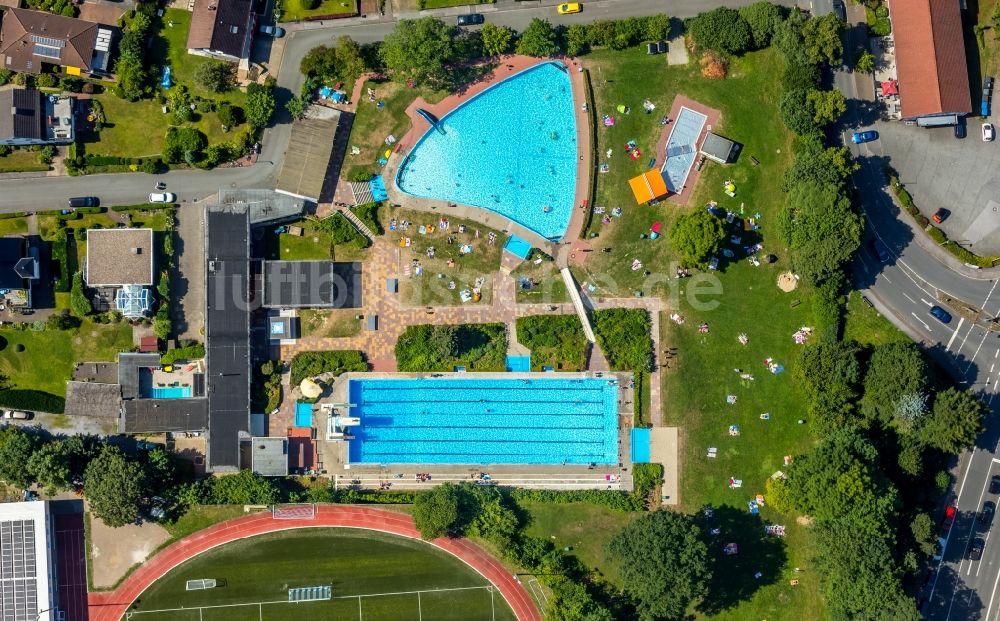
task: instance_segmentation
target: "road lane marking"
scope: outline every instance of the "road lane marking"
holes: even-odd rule
[[[995,596],[998,585],[1000,585],[1000,572],[998,572],[991,594],[990,600],[985,612],[985,616],[989,618],[989,614],[992,609]]]
[[[953,333],[946,346],[946,350],[950,350],[951,347],[955,339],[965,320],[962,316],[959,323]],[[962,344],[959,348],[960,351],[965,344],[965,340],[963,340]],[[968,337],[968,333],[966,334],[966,341]],[[971,333],[971,326],[970,331]]]
[[[915,300],[904,292],[900,292],[903,296],[907,298],[912,303],[916,304],[916,300]]]
[[[911,315],[919,322],[923,325],[928,332],[932,331],[929,325],[918,317],[915,312],[911,312]]]
[[[922,298],[920,298],[921,302],[928,306],[932,306],[932,304],[924,299]]]
[[[882,276],[888,283],[892,284],[892,282],[883,272]]]

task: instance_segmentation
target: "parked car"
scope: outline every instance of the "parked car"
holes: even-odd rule
[[[995,136],[995,131],[994,126],[990,123],[983,123],[982,128],[982,138],[984,142],[989,142],[994,140]]]
[[[259,31],[264,34],[271,36],[275,38],[280,38],[285,36],[285,30],[279,26],[267,25],[260,25]]]
[[[28,412],[16,410],[4,410],[3,413],[2,418],[6,420],[28,420],[32,418],[32,414]]]
[[[841,21],[845,22],[847,21],[846,8],[843,1],[839,0],[834,0],[832,4],[833,10],[835,14]]]
[[[90,196],[91,197],[73,197],[68,200],[68,208],[93,207],[99,206],[100,202],[99,198]]]
[[[946,324],[950,323],[952,319],[952,315],[940,307],[935,305],[931,307],[930,312],[931,315],[938,319],[941,323]]]
[[[855,144],[861,144],[877,140],[879,136],[878,132],[873,130],[870,130],[862,132],[856,132],[852,134],[852,142]]]
[[[472,14],[460,15],[457,18],[457,25],[462,26],[476,25],[483,24],[485,20],[484,15],[476,13],[470,13]]]
[[[985,547],[985,543],[984,539],[977,537],[971,542],[968,553],[968,558],[971,560],[977,561],[981,559]]]
[[[992,501],[985,501],[978,517],[979,522],[988,529],[992,523],[996,510],[996,504]]]
[[[159,448],[163,446],[162,444],[144,441],[138,441],[136,444],[136,448],[140,450],[153,450]]]
[[[945,510],[944,517],[941,524],[941,528],[946,531],[950,529],[954,522],[957,514],[956,506],[952,505],[948,505]]]
[[[887,263],[891,257],[889,250],[881,241],[876,239],[871,241],[871,247],[875,255],[880,262]]]
[[[940,208],[931,216],[931,220],[939,224],[943,222],[950,215],[950,211],[944,208]]]
[[[581,3],[573,2],[569,3],[565,3],[558,5],[557,10],[558,14],[569,14],[578,13],[582,11],[582,7]]]
[[[161,193],[151,193],[148,198],[148,202],[153,203],[173,203],[176,199],[176,195],[172,193],[163,192]]]
[[[1000,474],[992,476],[990,483],[989,489],[989,493],[994,494],[1000,494]]]
[[[967,134],[966,130],[966,126],[963,122],[959,121],[954,127],[954,134],[955,138],[960,139],[964,139]]]

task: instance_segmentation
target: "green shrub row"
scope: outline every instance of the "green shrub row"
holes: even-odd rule
[[[10,213],[6,213],[0,214],[0,220],[27,217],[29,213],[25,212],[12,212]]]
[[[621,491],[583,490],[570,490],[566,491],[525,489],[511,489],[511,497],[519,503],[526,502],[559,503],[585,502],[622,512],[630,512],[641,511],[645,509],[645,498],[638,495],[629,494]]]
[[[417,495],[422,492],[412,491],[383,491],[347,488],[347,489],[330,490],[330,502],[341,504],[412,504]]]
[[[59,274],[53,286],[54,292],[69,292],[72,267],[69,263],[68,242],[68,235],[65,229],[60,229],[57,233],[55,240],[51,244],[51,253],[52,261],[58,264]]]
[[[35,412],[63,413],[65,409],[65,399],[56,395],[40,391],[27,389],[1,389],[0,394],[0,406],[10,408]]]
[[[136,211],[151,211],[167,209],[172,209],[176,207],[176,205],[171,203],[143,203],[139,204],[114,206],[110,209],[117,213]]]
[[[177,348],[168,351],[161,356],[161,364],[171,364],[178,360],[197,360],[205,357],[205,349],[204,345],[200,343],[192,346]]]
[[[643,498],[647,498],[657,486],[662,483],[664,475],[664,469],[662,465],[658,463],[633,464],[632,470],[633,474],[633,481],[634,495]]]
[[[362,352],[358,351],[311,351],[297,354],[292,360],[291,365],[290,381],[293,386],[299,385],[303,379],[330,372],[339,375],[346,372],[363,372],[368,370],[369,366]]]

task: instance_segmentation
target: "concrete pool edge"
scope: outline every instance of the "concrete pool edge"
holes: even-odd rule
[[[416,98],[407,108],[406,112],[411,121],[410,128],[399,142],[382,171],[382,177],[394,180],[387,187],[390,203],[417,210],[433,212],[440,216],[452,216],[472,220],[505,233],[514,234],[556,258],[560,246],[579,238],[585,221],[585,211],[579,207],[590,198],[592,156],[591,111],[581,111],[581,103],[587,100],[580,60],[575,58],[537,58],[515,55],[499,57],[497,67],[489,74],[459,93],[452,93],[437,104],[429,104],[421,97]],[[405,158],[430,128],[430,124],[416,112],[416,108],[423,108],[441,119],[482,92],[510,77],[539,65],[555,61],[566,65],[572,92],[573,104],[576,115],[577,152],[576,189],[569,224],[559,242],[553,241],[497,213],[476,206],[458,203],[455,207],[448,207],[446,201],[416,197],[400,190],[395,183],[399,167]]]

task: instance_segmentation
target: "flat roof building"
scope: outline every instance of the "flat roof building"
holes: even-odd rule
[[[359,308],[361,304],[362,287],[361,278],[362,269],[359,262],[305,261],[265,261],[262,268],[263,278],[263,306],[275,308]]]
[[[265,476],[287,476],[289,471],[288,466],[289,457],[288,452],[289,443],[287,438],[281,437],[253,437],[251,441],[252,468],[253,472]]]
[[[701,153],[707,158],[722,164],[735,162],[742,147],[739,143],[712,132],[708,132],[704,140],[700,149]]]
[[[49,505],[45,500],[13,503],[0,503],[0,619],[7,621],[53,621],[60,617],[57,606],[55,550],[51,535]]]
[[[276,191],[282,193],[319,203],[325,185],[331,180],[330,164],[339,125],[340,111],[322,106],[311,106],[305,111],[304,116],[293,123],[289,146],[278,177]]]

